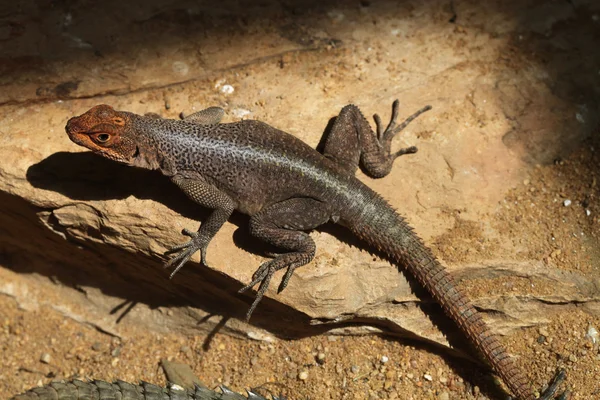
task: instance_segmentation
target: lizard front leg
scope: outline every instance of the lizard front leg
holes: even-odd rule
[[[188,115],[183,118],[184,121],[196,123],[202,125],[211,125],[220,123],[224,115],[224,110],[220,107],[210,107],[200,111]]]
[[[392,154],[391,149],[391,143],[395,135],[401,131],[413,120],[423,113],[429,110],[431,106],[423,107],[400,124],[396,124],[399,108],[399,103],[397,99],[392,105],[392,117],[385,131],[380,118],[376,113],[374,117],[378,132],[373,131],[358,107],[350,105],[344,107],[336,119],[325,143],[324,152],[325,156],[335,161],[349,172],[355,173],[360,163],[369,175],[375,178],[380,178],[389,174],[395,159],[401,155],[415,153],[418,149],[414,146],[398,150]]]
[[[192,256],[197,251],[201,251],[201,260],[202,264],[206,265],[206,250],[209,243],[218,231],[228,219],[235,208],[235,203],[229,196],[212,185],[199,178],[197,179],[191,179],[175,176],[171,180],[183,190],[190,199],[203,206],[214,210],[201,225],[197,232],[194,232],[184,229],[183,233],[192,239],[188,242],[174,247],[168,250],[166,254],[178,253],[167,262],[165,266],[166,268],[177,265],[169,277],[172,278],[177,272]]]
[[[248,320],[265,293],[273,275],[278,270],[287,268],[286,274],[282,280],[278,290],[280,292],[286,287],[295,269],[308,263],[314,258],[316,247],[314,242],[307,233],[301,231],[315,228],[327,222],[331,215],[328,205],[317,200],[306,198],[293,198],[270,206],[251,217],[250,226],[250,231],[252,235],[289,252],[278,255],[273,259],[262,264],[253,275],[253,281],[239,291],[241,293],[260,283],[255,299],[247,313]]]

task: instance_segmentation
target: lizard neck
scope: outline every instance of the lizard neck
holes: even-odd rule
[[[138,138],[136,142],[136,151],[130,165],[141,168],[153,170],[160,170],[164,175],[171,176],[175,175],[176,171],[174,163],[169,156],[169,152],[164,149],[164,144],[168,142],[161,124],[162,120],[158,120],[153,118],[136,116],[135,124],[135,128]]]

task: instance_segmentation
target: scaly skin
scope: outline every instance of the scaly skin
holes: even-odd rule
[[[113,383],[97,380],[86,382],[78,380],[67,382],[53,382],[46,386],[34,388],[25,393],[15,396],[10,400],[84,400],[101,399],[140,400],[266,400],[268,399],[249,391],[248,398],[221,386],[221,393],[197,386],[194,390],[187,390],[175,385],[170,385],[165,388],[147,383],[136,385],[122,381],[118,381]],[[279,400],[276,396],[271,400]]]
[[[248,318],[264,294],[274,273],[280,269],[288,269],[278,289],[283,290],[297,267],[307,264],[314,258],[316,245],[305,232],[329,221],[341,223],[396,264],[409,270],[432,295],[468,337],[518,399],[533,400],[535,396],[525,377],[466,296],[456,285],[452,278],[412,229],[383,199],[353,175],[360,164],[369,175],[377,178],[388,175],[397,156],[416,152],[416,147],[412,147],[391,153],[392,138],[411,121],[430,107],[425,107],[397,126],[398,102],[394,102],[392,120],[384,130],[380,118],[375,116],[377,128],[375,133],[356,106],[350,105],[342,109],[326,139],[323,155],[298,139],[261,122],[249,120],[225,124],[219,123],[223,111],[214,107],[192,115],[182,121],[146,117],[114,110],[106,105],[96,106],[84,114],[68,121],[66,129],[71,140],[107,158],[134,166],[160,170],[197,203],[214,210],[197,232],[184,231],[192,240],[171,250],[175,255],[166,265],[175,267],[174,274],[196,251],[200,251],[203,264],[209,242],[234,210],[251,215],[250,232],[255,236],[286,251],[261,265],[243,291],[259,284],[257,296],[248,313]],[[554,394],[555,384],[540,398],[549,399]]]

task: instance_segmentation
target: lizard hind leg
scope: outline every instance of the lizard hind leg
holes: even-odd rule
[[[371,177],[378,178],[384,177],[389,173],[396,158],[402,155],[416,153],[418,149],[414,146],[404,148],[392,153],[391,148],[392,139],[411,122],[423,113],[431,109],[431,105],[424,107],[413,114],[400,124],[396,123],[399,111],[399,103],[397,99],[393,104],[390,122],[385,129],[379,115],[375,114],[374,118],[376,126],[376,133],[372,129],[368,122],[356,105],[345,106],[337,117],[329,134],[326,139],[324,150],[324,155],[337,163],[348,172],[354,173],[360,164]]]
[[[312,229],[325,223],[330,219],[330,213],[327,204],[310,198],[293,198],[269,206],[250,218],[250,230],[252,235],[288,252],[278,255],[273,259],[263,263],[253,275],[251,282],[238,292],[242,293],[259,284],[255,299],[247,313],[246,317],[248,321],[256,307],[263,297],[275,272],[282,269],[287,269],[278,289],[279,293],[286,287],[295,269],[308,263],[314,258],[316,247],[314,242],[304,230]]]

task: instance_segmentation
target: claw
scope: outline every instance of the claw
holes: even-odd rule
[[[194,252],[186,252],[181,254],[185,255],[183,256],[181,261],[176,267],[171,274],[170,273],[169,279],[172,279],[173,277],[187,262],[192,257],[193,253]]]
[[[194,238],[198,236],[198,232],[192,231],[191,231],[185,227],[182,231],[183,234],[192,238]]]
[[[190,241],[187,242],[179,245],[174,246],[166,251],[164,254],[167,255],[174,253],[178,251],[186,248],[190,246],[192,242]],[[164,266],[166,267],[169,263],[166,263],[168,264]]]
[[[238,293],[242,293],[250,289],[263,280],[261,279],[263,278],[255,278],[257,279],[253,279],[250,283],[238,290]]]
[[[261,282],[255,298],[246,315],[246,322],[249,321],[252,314],[263,297],[265,293],[268,288],[270,281],[275,271],[269,271]]]
[[[267,275],[269,271],[268,267],[265,267],[268,263],[269,262],[262,264],[259,268],[253,275],[253,279],[250,283],[239,290],[238,293],[242,293],[253,287],[257,284],[264,280]]]
[[[405,129],[407,125],[423,113],[431,109],[431,105],[427,105],[411,115],[399,125],[396,122],[399,111],[399,101],[395,100],[392,105],[392,114],[389,123],[384,132],[381,132],[381,121],[378,115],[374,116],[377,127],[377,136],[381,144],[389,145],[396,134]],[[393,157],[396,158],[404,154],[411,154],[416,152],[416,147],[413,146],[405,149],[402,149],[394,154]]]
[[[415,119],[422,114],[432,109],[432,105],[427,105],[411,115],[407,118],[400,125],[394,126],[393,132],[391,132],[392,136],[401,131],[409,124]]]
[[[384,132],[383,128],[383,124],[381,118],[378,114],[374,114],[373,117],[374,120],[376,125],[376,129],[377,139],[380,140],[382,139],[382,136]]]
[[[408,154],[412,154],[417,153],[418,150],[416,146],[409,146],[411,147],[401,149],[394,154],[394,158],[396,158],[402,155]]]
[[[185,251],[182,251],[178,254],[176,256],[172,257],[165,263],[164,268],[168,268],[172,267],[175,263],[177,263],[187,255],[188,251],[184,250]],[[185,245],[177,246],[175,246],[179,248],[177,249],[174,248],[169,250],[164,254],[170,254],[175,251],[188,248],[190,245],[190,243],[186,243]]]
[[[281,293],[287,286],[296,268],[293,266],[289,266],[278,288],[278,293]]]
[[[259,287],[257,291],[255,299],[249,309],[246,315],[246,321],[249,321],[250,318],[257,306],[264,296],[265,293],[268,288],[270,281],[273,275],[277,270],[271,267],[273,262],[269,261],[262,264],[258,269],[253,275],[253,279],[250,283],[239,290],[238,293],[242,293],[253,287],[257,284],[260,283]]]
[[[399,100],[396,99],[393,103],[392,106],[392,113],[389,124],[384,132],[384,136],[388,136],[388,132],[395,131],[396,131],[396,120],[398,115],[399,109]],[[393,133],[391,136],[393,137]]]
[[[170,275],[169,279],[172,279],[175,274],[187,263],[196,251],[201,251],[201,263],[206,266],[206,249],[208,244],[201,240],[199,233],[191,231],[183,228],[182,233],[192,239],[186,243],[174,246],[165,252],[165,255],[168,255],[179,252],[179,253],[172,257],[165,263],[164,268],[169,268],[176,264],[178,264]]]

